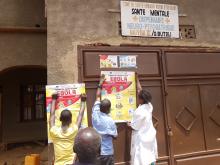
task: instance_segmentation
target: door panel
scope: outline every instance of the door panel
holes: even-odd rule
[[[168,162],[160,162],[162,163],[157,163],[157,165],[169,165]]]
[[[220,154],[217,154],[213,155],[208,155],[191,158],[189,158],[178,160],[176,161],[176,165],[219,165],[220,159]]]
[[[199,94],[198,87],[196,86],[172,86],[168,87],[168,97],[171,117],[171,121],[173,133],[172,141],[173,145],[174,155],[203,151],[205,150],[204,137],[203,127],[202,124],[200,106]]]
[[[169,52],[170,53],[166,53],[167,70],[167,74],[170,76],[177,75],[175,76],[186,75],[197,75],[220,74],[220,67],[219,63],[220,59],[220,54],[218,53],[210,53],[186,52],[177,52],[173,53]]]
[[[210,150],[215,149],[219,149],[220,147],[220,85],[204,85],[200,86],[201,99],[203,112],[204,118],[204,126],[205,130],[206,138],[207,149]]]
[[[100,74],[100,62],[99,55],[103,54],[110,55],[137,55],[137,61],[138,65],[137,72],[142,76],[160,76],[159,61],[159,53],[156,51],[140,53],[142,52],[133,52],[135,53],[127,52],[110,52],[106,51],[102,52],[95,51],[93,52],[86,52],[82,55],[83,61],[83,73],[82,71],[83,76],[83,80],[87,81],[89,79],[93,78],[97,78]],[[116,69],[101,69],[104,70],[118,70]],[[125,69],[125,68],[122,70],[132,70],[130,69]]]

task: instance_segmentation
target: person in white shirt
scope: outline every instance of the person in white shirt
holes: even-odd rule
[[[156,131],[153,125],[152,118],[153,107],[151,103],[152,97],[150,93],[145,90],[143,90],[137,77],[138,98],[138,102],[139,106],[138,107],[134,112],[131,122],[127,124],[132,128],[131,150],[131,165],[155,165],[156,160],[158,157],[157,144],[156,135]]]

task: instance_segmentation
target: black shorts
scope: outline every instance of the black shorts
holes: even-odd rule
[[[114,156],[112,155],[101,155],[98,157],[97,164],[98,165],[114,165]]]

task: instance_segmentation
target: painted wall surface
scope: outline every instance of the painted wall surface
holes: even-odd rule
[[[1,71],[10,67],[21,65],[37,65],[46,66],[47,59],[46,54],[47,49],[46,47],[47,43],[46,34],[44,33],[0,33],[0,71]]]
[[[46,25],[46,21],[44,13],[45,8],[44,7],[44,0],[1,0],[0,3],[1,12],[0,15],[0,27],[5,26],[12,27],[16,26],[31,27],[35,27],[36,24],[40,25],[41,27],[45,27]]]
[[[220,47],[220,12],[219,8],[220,4],[220,0],[214,0],[210,1],[204,0],[164,0],[148,0],[147,2],[169,3],[179,5],[179,14],[186,14],[188,17],[180,17],[180,24],[185,25],[195,25],[197,37],[198,38],[189,40],[171,39],[155,39],[145,38],[121,37],[119,33],[118,22],[120,19],[120,13],[112,13],[108,11],[110,9],[119,10],[120,8],[119,4],[120,0],[74,0],[55,0],[48,0],[47,15],[48,13],[48,20],[47,24],[48,28],[48,54],[47,58],[48,74],[48,84],[77,82],[78,78],[77,57],[77,45],[82,45],[92,43],[107,43],[111,45],[130,44],[176,46],[218,47]]]
[[[20,74],[13,74],[13,76],[5,75],[7,73],[5,71],[12,67],[22,66],[27,65],[31,65],[44,66],[46,69],[47,61],[47,34],[43,33],[27,31],[22,32],[15,29],[17,28],[21,29],[36,28],[46,28],[47,25],[45,15],[44,0],[1,0],[0,3],[1,12],[0,13],[0,85],[3,90],[3,129],[1,129],[3,135],[4,136],[0,137],[4,142],[15,142],[31,140],[38,139],[47,139],[46,127],[46,123],[42,121],[24,123],[20,122],[20,85],[32,81],[37,81],[43,78],[46,85],[46,70],[40,75],[34,72],[28,73],[25,76],[24,73]]]
[[[1,0],[0,3],[1,13],[0,11],[0,71],[1,71],[7,68],[19,65],[42,65],[46,66],[47,40],[46,33],[16,32],[7,32],[1,31],[1,29],[9,28],[7,27],[14,28],[35,28],[36,25],[42,28],[46,28],[46,20],[44,12],[45,8],[44,7],[44,0]]]

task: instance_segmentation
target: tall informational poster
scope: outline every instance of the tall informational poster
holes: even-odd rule
[[[72,124],[76,123],[77,117],[79,113],[81,100],[80,97],[81,94],[85,94],[85,84],[66,84],[62,85],[50,85],[46,86],[46,100],[47,118],[48,130],[49,132],[49,122],[51,106],[52,101],[52,97],[51,97],[54,92],[56,92],[58,93],[58,97],[56,105],[55,116],[56,116],[55,125],[57,126],[61,126],[61,123],[59,119],[60,117],[60,113],[63,112],[61,111],[66,109],[71,111],[72,115]],[[87,114],[87,110],[85,110],[83,119],[82,123],[82,127],[87,127],[88,125]],[[51,142],[50,138],[50,134],[48,133],[48,141]]]
[[[103,85],[102,90],[102,99],[108,98],[111,102],[111,117],[117,122],[119,122],[130,121],[133,113],[136,108],[136,87],[135,74],[134,72],[120,71],[103,71],[100,73],[105,75],[106,80]]]

